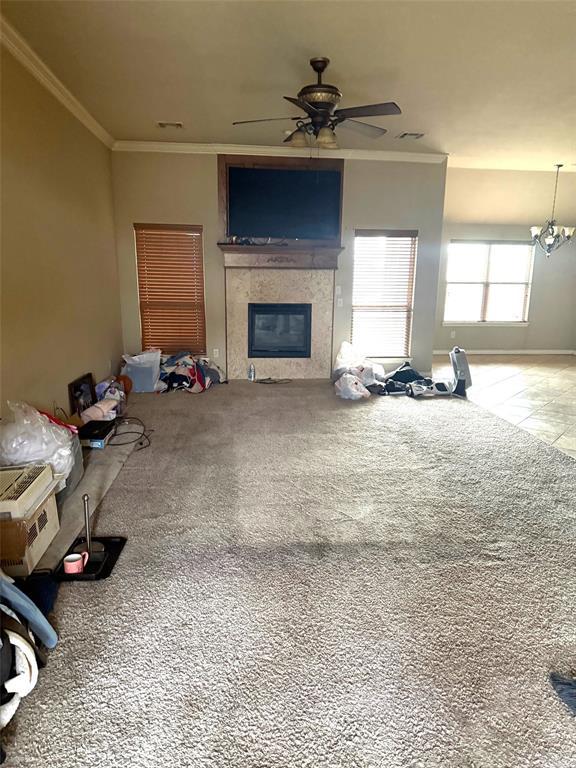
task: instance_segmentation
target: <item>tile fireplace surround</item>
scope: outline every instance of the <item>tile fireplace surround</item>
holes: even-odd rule
[[[255,364],[257,378],[330,378],[332,363],[333,310],[335,268],[308,268],[315,262],[309,258],[300,260],[303,268],[296,266],[278,268],[277,264],[282,262],[277,258],[263,259],[259,255],[254,256],[253,266],[245,266],[251,263],[245,254],[235,260],[234,255],[225,253],[226,283],[226,321],[228,378],[233,379],[245,379],[250,362]],[[312,304],[311,354],[310,358],[248,358],[248,303],[308,303]]]

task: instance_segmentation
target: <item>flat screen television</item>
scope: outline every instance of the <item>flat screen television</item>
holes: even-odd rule
[[[341,192],[341,172],[337,170],[258,168],[228,166],[228,206],[227,233],[228,237],[322,240],[340,240]]]

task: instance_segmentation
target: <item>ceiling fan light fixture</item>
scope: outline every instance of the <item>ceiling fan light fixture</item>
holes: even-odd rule
[[[329,127],[325,126],[320,129],[317,135],[316,140],[316,144],[319,148],[328,149],[338,149],[338,145],[334,131]]]
[[[289,146],[293,148],[308,148],[309,144],[306,132],[302,128],[298,128],[298,129],[294,131],[291,138],[289,142]]]
[[[310,60],[310,64],[317,76],[317,82],[303,86],[298,92],[297,96],[283,96],[284,99],[305,113],[305,117],[268,118],[236,121],[232,125],[239,125],[269,122],[279,120],[296,120],[296,130],[288,134],[283,143],[295,148],[303,149],[312,146],[314,136],[317,149],[339,149],[334,131],[335,127],[345,122],[347,128],[351,128],[371,138],[378,138],[387,133],[386,129],[355,119],[367,117],[401,115],[401,108],[394,102],[385,102],[348,107],[344,109],[339,108],[343,93],[335,86],[322,81],[323,74],[329,64],[329,59],[325,57],[315,57]],[[411,134],[412,138],[420,138],[419,134]]]

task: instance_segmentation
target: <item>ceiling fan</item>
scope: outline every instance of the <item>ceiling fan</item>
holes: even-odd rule
[[[355,130],[371,138],[377,138],[387,133],[386,129],[355,119],[361,117],[384,116],[401,114],[401,110],[395,102],[388,102],[341,109],[337,108],[342,98],[342,92],[335,86],[322,82],[322,76],[329,63],[329,59],[324,57],[317,57],[310,59],[311,68],[317,73],[317,83],[306,85],[300,89],[296,97],[285,96],[284,99],[298,107],[305,113],[305,117],[284,117],[237,121],[232,125],[287,120],[296,121],[296,129],[292,130],[284,141],[294,147],[307,147],[311,136],[316,137],[316,145],[325,148],[338,148],[334,130],[341,124],[348,128]]]

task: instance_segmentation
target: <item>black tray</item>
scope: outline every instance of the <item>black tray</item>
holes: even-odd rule
[[[95,552],[88,562],[84,571],[78,574],[68,574],[64,572],[63,559],[54,573],[54,578],[58,581],[89,581],[100,580],[108,577],[112,571],[127,541],[126,537],[104,536],[92,536],[92,543],[100,542],[104,547],[104,552]],[[73,543],[65,555],[74,554],[78,546],[86,543],[85,538],[79,537]]]

